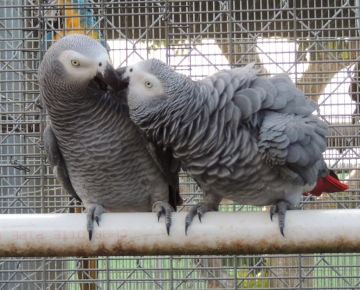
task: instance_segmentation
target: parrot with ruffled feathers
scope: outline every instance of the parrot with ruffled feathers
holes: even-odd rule
[[[150,141],[165,149],[170,149],[183,168],[203,189],[203,200],[191,208],[185,220],[185,234],[196,214],[201,220],[206,212],[217,210],[222,198],[226,198],[241,204],[260,206],[271,205],[270,215],[278,214],[280,231],[284,236],[285,214],[288,209],[296,209],[303,193],[316,189],[316,194],[323,189],[315,188],[318,181],[328,184],[327,180],[331,179],[329,191],[342,191],[348,187],[331,176],[322,154],[326,148],[327,125],[311,112],[317,109],[317,104],[302,93],[293,83],[288,74],[278,74],[270,78],[259,77],[252,64],[230,70],[222,70],[204,79],[197,81],[177,72],[158,59],[150,59],[119,69],[119,77],[127,88],[126,94],[112,96],[119,102],[125,102],[129,105],[130,117]]]

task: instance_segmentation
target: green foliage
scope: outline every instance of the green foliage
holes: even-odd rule
[[[236,259],[237,277],[238,289],[249,288],[268,288],[270,283],[270,279],[269,281],[270,274],[268,270],[261,267],[256,267],[256,265],[261,265],[260,260],[263,259],[257,256],[256,257],[238,258]],[[222,267],[227,267],[234,268],[235,258],[223,258],[222,261]],[[229,276],[233,278],[235,274],[233,270]]]
[[[148,43],[147,49],[148,51],[149,54],[152,50],[155,51],[161,48],[165,48],[166,46],[166,41],[162,40],[152,40],[147,42],[145,41],[141,41],[144,43]]]
[[[268,288],[270,283],[269,279],[265,279],[269,277],[269,272],[268,270],[264,270],[256,271],[256,273],[254,269],[246,269],[244,268],[237,271],[237,279],[239,286],[236,288],[240,289],[263,288]],[[246,266],[245,264],[244,267]]]
[[[331,206],[331,208],[334,209],[341,209],[343,208],[342,205],[346,207],[348,209],[354,209],[358,208],[359,204],[358,197],[352,192],[348,192],[344,191],[346,192],[336,193],[331,193],[331,195],[336,197],[336,201],[338,202],[333,203],[332,201]],[[340,203],[341,201],[341,205]]]
[[[360,274],[360,268],[351,265],[358,265],[360,261],[358,260],[360,259],[357,253],[348,253],[346,254],[322,254],[319,258],[319,262],[313,272],[312,270],[312,276],[316,279],[313,279],[313,285],[314,289],[320,288],[325,289],[355,289],[359,286],[352,287],[349,285],[358,285],[358,277]]]

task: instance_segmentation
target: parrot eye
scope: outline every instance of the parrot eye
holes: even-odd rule
[[[101,61],[99,64],[99,67],[103,66],[102,65]]]
[[[76,60],[71,60],[72,65],[75,66],[80,66],[80,62]]]
[[[150,81],[146,81],[145,84],[146,87],[151,88],[153,86],[151,82]]]

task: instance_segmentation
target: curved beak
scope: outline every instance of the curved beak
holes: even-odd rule
[[[94,83],[96,83],[97,88],[94,89],[109,92],[112,97],[117,101],[124,102],[128,85],[128,81],[122,79],[122,74],[125,72],[118,73],[118,70],[115,70],[109,62],[103,72],[104,73],[98,72],[93,79]]]
[[[126,90],[128,86],[128,82],[127,81],[123,81],[121,75],[119,75],[118,70],[116,70],[109,64],[108,63],[104,73],[104,79],[105,81],[111,89],[110,90],[109,89],[110,93],[116,94],[123,90]]]
[[[118,85],[122,88],[115,94],[111,94],[114,99],[118,102],[125,104],[127,104],[127,100],[128,88],[129,81],[128,78],[124,78],[123,76],[126,71],[127,67],[119,67],[115,70],[118,78]]]

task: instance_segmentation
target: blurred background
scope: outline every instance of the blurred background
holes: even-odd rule
[[[359,0],[296,0],[159,1],[71,0],[0,0],[0,112],[1,118],[0,149],[0,214],[21,214],[82,212],[82,208],[59,185],[53,175],[43,150],[42,134],[48,119],[40,99],[37,70],[44,54],[55,41],[70,33],[81,33],[97,39],[108,51],[115,66],[125,66],[143,59],[160,58],[178,71],[195,79],[200,79],[219,70],[233,68],[254,62],[262,75],[267,76],[282,72],[288,73],[300,89],[319,104],[318,114],[329,126],[328,148],[324,155],[327,163],[350,188],[345,192],[302,197],[301,205],[304,210],[358,208],[360,204],[359,195],[359,148],[360,118],[359,85],[360,8]],[[64,257],[50,258],[0,258],[0,290],[24,289],[110,289],[283,289],[360,289],[360,254],[314,254],[303,255],[197,256]],[[177,209],[184,212],[202,199],[202,190],[184,173],[180,173],[181,193],[185,203]],[[220,211],[262,211],[268,208],[239,205],[223,199]]]

